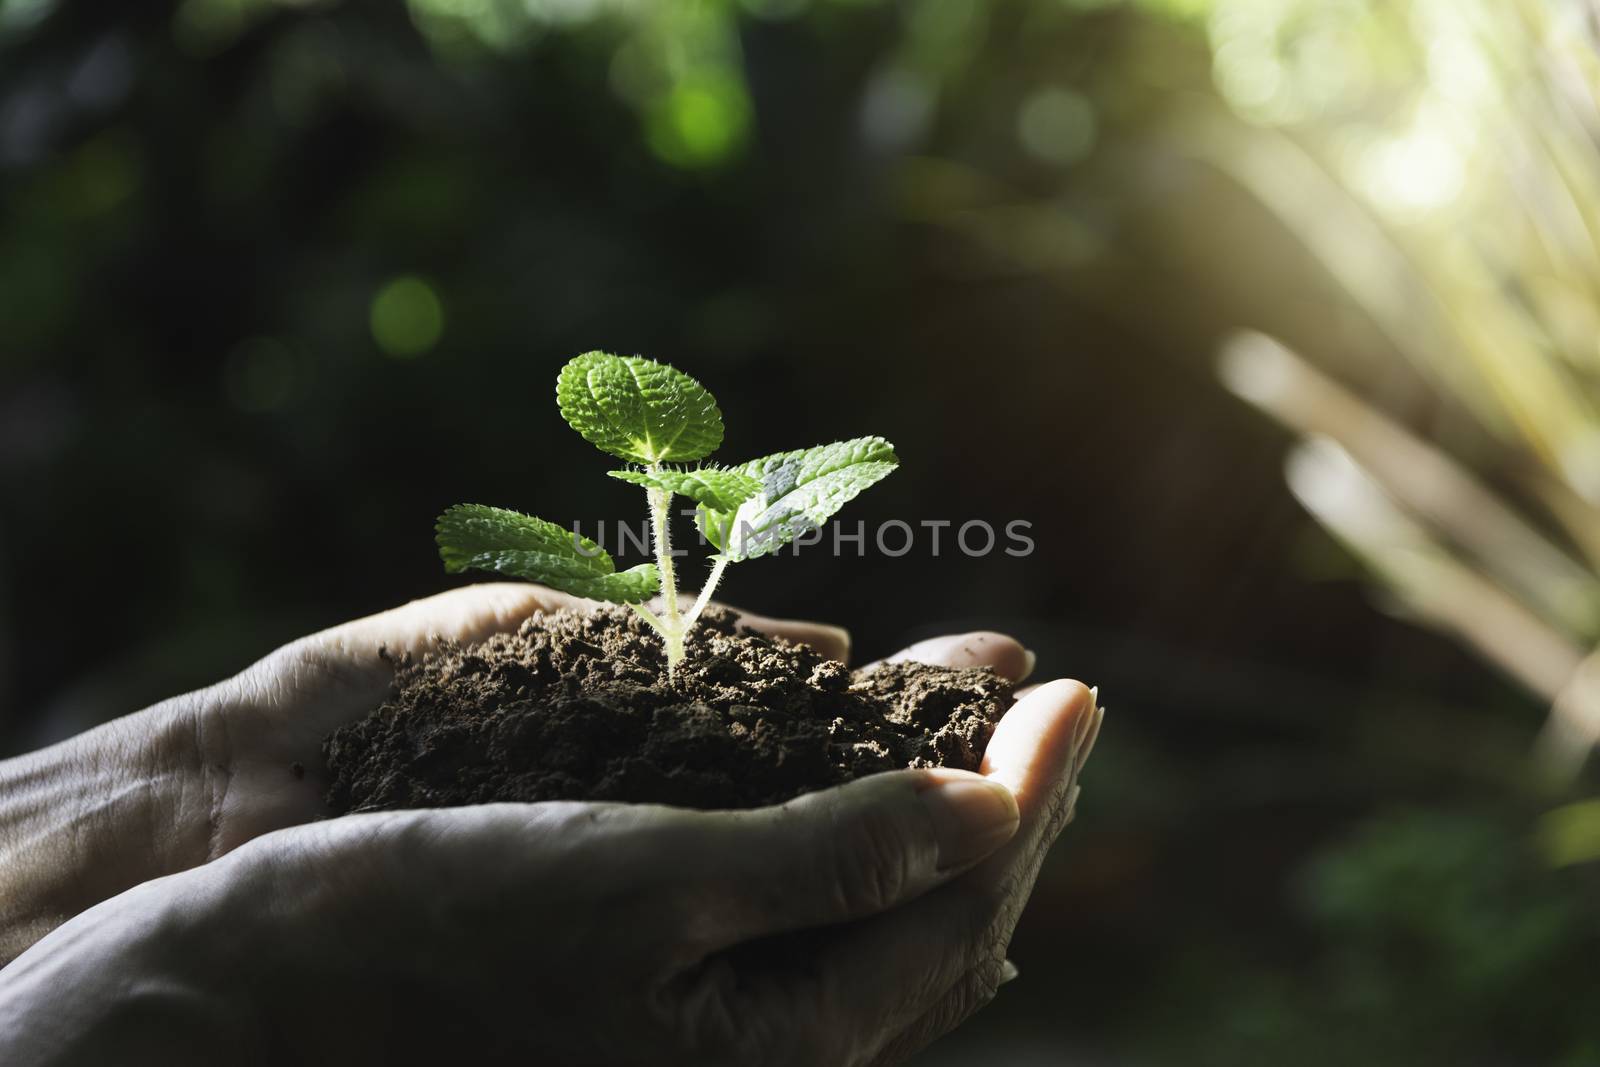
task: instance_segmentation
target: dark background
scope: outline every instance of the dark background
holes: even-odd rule
[[[552,384],[564,360],[595,347],[671,361],[707,383],[727,415],[726,460],[873,432],[896,442],[903,469],[843,512],[842,520],[1028,520],[1038,550],[1026,559],[917,550],[902,558],[807,551],[734,569],[722,595],[759,611],[847,623],[865,659],[934,633],[980,627],[1011,631],[1039,652],[1040,672],[1096,682],[1110,711],[1075,824],[1045,870],[1012,950],[1023,977],[926,1063],[1337,1063],[1596,1063],[1593,866],[1550,870],[1529,842],[1542,804],[1524,760],[1542,705],[1447,639],[1376,609],[1359,564],[1285,490],[1281,464],[1293,437],[1217,384],[1213,352],[1241,324],[1282,332],[1319,358],[1374,345],[1378,333],[1304,246],[1222,176],[1166,147],[1173,114],[1211,92],[1206,34],[1174,4],[861,5],[824,3],[778,18],[778,5],[667,5],[650,15],[586,4],[307,4],[190,0],[181,6],[0,3],[0,749],[16,753],[230,673],[296,635],[449,587],[430,538],[433,516],[462,500],[515,507],[562,522],[637,519],[638,499],[556,415]],[[1451,422],[1454,408],[1378,345],[1389,410],[1416,426]],[[1089,134],[1065,104],[1041,158],[1018,133],[1018,104],[1046,80],[1094,108]]]

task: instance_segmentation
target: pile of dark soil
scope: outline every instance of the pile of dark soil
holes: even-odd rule
[[[856,675],[811,649],[741,628],[731,612],[709,609],[689,637],[686,660],[668,681],[661,642],[632,611],[610,608],[589,614],[566,611],[531,617],[518,631],[469,646],[447,646],[419,660],[399,662],[390,699],[366,718],[340,729],[324,743],[332,780],[329,801],[336,812],[516,801],[583,799],[662,803],[701,808],[761,806],[889,768],[940,766],[976,770],[995,724],[1011,698],[1011,686],[990,671],[896,662]]]

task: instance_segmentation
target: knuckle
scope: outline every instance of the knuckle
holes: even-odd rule
[[[958,930],[963,942],[976,957],[985,960],[992,956],[997,960],[1003,957],[1010,933],[1020,915],[1024,896],[1024,880],[1013,871],[997,878],[958,886],[964,900],[959,910]]]
[[[1047,846],[1053,843],[1064,831],[1073,818],[1073,813],[1064,798],[1058,798],[1052,802],[1048,817],[1043,843]]]
[[[992,1001],[998,993],[1004,972],[1005,946],[997,943],[979,962],[963,983],[963,990],[970,1009],[968,1015]]]
[[[991,895],[991,906],[995,918],[1002,919],[1016,916],[1027,896],[1031,879],[1012,868],[996,879]]]
[[[1051,791],[1048,805],[1042,846],[1047,847],[1053,843],[1073,820],[1075,816],[1074,789],[1071,781],[1064,781]]]
[[[931,1025],[924,1036],[926,1040],[932,1040],[960,1025],[993,1000],[998,990],[999,966],[997,962],[991,965],[987,962],[973,970],[954,987],[930,1020]]]

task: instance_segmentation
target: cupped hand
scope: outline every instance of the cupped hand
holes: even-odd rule
[[[255,1051],[293,1062],[379,1063],[412,1058],[436,1040],[448,1058],[584,1063],[894,1063],[981,1007],[1002,981],[1005,947],[1045,851],[1071,816],[1078,780],[1101,717],[1083,686],[1063,681],[1035,687],[1001,720],[981,772],[895,771],[757,812],[695,812],[648,806],[573,804],[503,805],[348,817],[264,835],[200,870],[151,884],[91,910],[13,964],[19,984],[44,989],[108,981],[146,963],[166,1016],[200,1028],[269,1036]],[[1032,664],[1019,645],[997,634],[968,634],[915,646],[911,658],[962,665],[985,662],[1015,679]],[[64,1041],[81,1052],[103,1037],[128,1057],[139,1039],[114,1023],[88,1026],[81,1010]],[[145,928],[167,933],[148,942],[116,933]],[[28,998],[0,998],[0,1022]],[[58,938],[89,950],[52,951]]]
[[[302,638],[272,653],[232,678],[121,718],[38,752],[0,762],[0,965],[83,909],[147,880],[190,868],[222,856],[255,836],[327,816],[322,740],[333,730],[370,712],[382,700],[394,673],[383,655],[423,654],[443,640],[473,642],[518,626],[534,612],[596,605],[531,584],[485,583],[441,594]],[[835,627],[743,614],[743,622],[768,633],[811,644],[827,655],[842,658],[848,653],[848,633]]]
[[[392,661],[407,654],[420,656],[446,641],[468,644],[517,627],[532,614],[566,609],[592,610],[600,604],[527,583],[482,583],[437,595],[305,637],[277,650],[209,692],[196,717],[201,766],[209,768],[213,818],[212,856],[220,855],[262,833],[326,816],[327,779],[321,745],[332,731],[369,713],[381,702],[393,678]],[[769,618],[735,609],[742,623],[767,634],[811,645],[829,658],[846,659],[849,651],[849,632],[821,623]]]

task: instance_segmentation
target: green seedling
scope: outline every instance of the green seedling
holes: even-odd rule
[[[454,573],[473,568],[536,581],[578,596],[628,605],[663,639],[670,674],[683,658],[685,640],[730,565],[767,555],[826,522],[847,502],[889,473],[899,464],[891,444],[881,437],[865,437],[764,457],[734,466],[697,465],[722,443],[724,422],[714,398],[698,381],[670,366],[643,358],[588,352],[568,362],[557,379],[557,400],[563,418],[594,446],[632,465],[609,475],[645,489],[656,561],[618,571],[610,555],[594,542],[551,522],[501,508],[468,504],[446,509],[437,522],[437,540],[447,571]],[[680,608],[670,530],[673,497],[686,496],[696,504],[695,521],[703,540],[714,549],[706,582],[687,611]],[[659,593],[660,615],[643,603]]]

